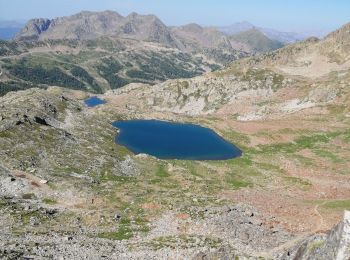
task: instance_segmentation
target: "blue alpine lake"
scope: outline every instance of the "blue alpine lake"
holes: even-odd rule
[[[229,159],[241,156],[242,153],[240,149],[228,142],[209,128],[205,128],[198,125],[191,124],[175,123],[156,120],[130,120],[128,121],[117,121],[112,124],[119,129],[119,133],[116,137],[116,143],[127,148],[135,154],[143,153],[151,155],[161,159],[205,160],[222,160]]]
[[[87,106],[90,107],[94,107],[99,105],[107,103],[106,102],[106,101],[95,96],[91,97],[87,99],[84,101]]]

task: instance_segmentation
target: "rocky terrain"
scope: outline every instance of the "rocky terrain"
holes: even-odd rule
[[[350,208],[349,170],[350,142],[350,106],[349,25],[345,25],[322,40],[310,39],[267,54],[238,60],[227,68],[192,78],[171,79],[151,86],[147,82],[135,83],[113,90],[104,88],[100,97],[106,100],[106,104],[92,108],[86,107],[83,100],[94,94],[79,90],[49,86],[8,93],[0,98],[0,224],[0,257],[6,259],[27,258],[81,259],[165,259],[349,259],[349,214],[346,210]],[[222,161],[198,161],[162,160],[142,154],[135,155],[113,141],[118,131],[110,124],[116,120],[137,118],[196,123],[211,128],[244,151],[240,158]],[[202,31],[195,24],[185,30]],[[12,54],[18,59],[23,54]]]

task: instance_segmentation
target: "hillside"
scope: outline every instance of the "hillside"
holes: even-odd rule
[[[347,24],[326,36],[324,40],[320,40],[316,38],[310,38],[302,42],[291,45],[269,54],[265,54],[261,56],[246,60],[250,65],[265,67],[267,66],[279,71],[292,75],[315,79],[326,76],[333,71],[345,71],[350,68],[349,57],[349,24]]]
[[[323,40],[312,38],[295,44],[289,45],[270,53],[242,59],[233,62],[230,67],[223,70],[187,80],[179,80],[164,82],[153,87],[148,95],[150,99],[150,104],[156,104],[157,109],[190,114],[232,113],[243,119],[252,120],[282,116],[284,112],[300,111],[323,104],[325,105],[337,101],[340,93],[347,94],[347,74],[350,69],[349,42],[349,24],[330,34]],[[253,104],[258,104],[260,99],[262,103],[266,102],[266,106],[261,107]],[[247,96],[254,103],[248,105]],[[288,93],[289,101],[282,97]],[[163,104],[162,96],[167,97]],[[255,36],[257,31],[249,33]],[[152,98],[158,102],[152,102]]]
[[[45,88],[49,86],[59,86],[79,90],[84,90],[95,93],[102,93],[108,90],[118,88],[133,82],[155,84],[169,79],[193,77],[222,67],[229,62],[238,58],[246,56],[246,53],[233,50],[229,53],[223,53],[219,50],[209,49],[196,52],[184,52],[175,48],[165,47],[157,43],[147,42],[128,39],[113,39],[105,37],[93,40],[48,40],[36,42],[0,42],[0,74],[1,95],[9,91],[24,89],[36,86]]]
[[[184,53],[176,49],[166,48],[156,44],[129,40],[118,40],[106,38],[80,42],[75,40],[67,41],[56,40],[33,43],[9,43],[3,42],[0,47],[4,54],[0,59],[2,74],[0,81],[3,94],[12,89],[24,89],[34,85],[43,87],[52,86],[59,86],[99,93],[103,93],[107,90],[118,88],[132,82],[155,83],[174,78],[189,78],[220,66],[215,62],[188,53]]]

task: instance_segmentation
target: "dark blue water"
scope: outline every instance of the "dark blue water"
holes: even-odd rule
[[[105,104],[106,102],[106,101],[99,98],[95,96],[94,96],[92,97],[91,97],[87,99],[84,101],[87,106],[90,107],[99,106],[97,105]]]
[[[196,125],[175,123],[153,120],[132,120],[128,121],[118,121],[113,123],[113,126],[117,127],[120,131],[116,138],[116,143],[124,146],[136,154],[143,153],[151,155],[161,159],[175,159],[198,160],[221,160],[239,157],[242,153],[240,149],[225,140],[210,129]]]

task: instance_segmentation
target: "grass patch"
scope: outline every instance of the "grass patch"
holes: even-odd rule
[[[350,200],[335,200],[333,201],[328,201],[323,204],[322,207],[327,209],[340,210],[349,210],[350,208]]]
[[[302,179],[298,177],[291,176],[288,176],[284,177],[285,180],[290,183],[297,186],[301,187],[303,189],[309,189],[312,185],[312,183],[308,180]]]
[[[146,242],[145,245],[150,247],[154,250],[158,250],[164,248],[181,248],[185,249],[197,247],[201,247],[216,248],[220,245],[221,241],[219,238],[208,237],[191,235],[181,235],[177,236],[165,236],[156,238],[149,242]]]
[[[331,161],[335,163],[342,162],[342,160],[336,156],[336,155],[331,152],[324,150],[318,149],[313,151],[316,155],[321,157],[330,159]]]
[[[57,204],[57,200],[50,198],[44,198],[43,201],[46,205],[47,204],[52,205]]]
[[[170,176],[170,175],[167,171],[163,165],[159,166],[155,174],[157,177],[161,178],[165,178]]]
[[[309,252],[313,252],[319,248],[324,245],[325,241],[316,241],[312,242],[309,246],[308,244],[308,250]]]
[[[229,184],[230,187],[235,190],[238,189],[252,186],[252,183],[246,180],[242,177],[233,173],[227,173],[225,177],[225,180],[227,184]]]
[[[130,227],[121,226],[116,232],[103,232],[98,234],[98,237],[101,238],[113,240],[127,240],[133,237],[133,233]]]
[[[246,146],[250,144],[250,138],[246,135],[238,132],[232,131],[228,131],[230,132],[224,132],[224,138],[232,142],[239,147],[245,150]]]
[[[332,139],[345,133],[341,132],[331,132],[329,133],[319,133],[311,135],[306,136],[302,136],[294,140],[294,142],[286,143],[280,143],[268,145],[259,145],[256,150],[253,150],[254,153],[259,154],[272,154],[281,153],[292,154],[304,149],[315,149],[320,144],[324,144],[329,143]]]
[[[258,168],[269,172],[275,172],[281,174],[283,174],[283,169],[278,166],[268,163],[266,163],[260,162],[262,163],[257,163]]]
[[[29,225],[30,221],[31,218],[34,217],[39,220],[40,223],[44,221],[43,216],[39,213],[41,212],[35,211],[31,211],[33,212],[25,212],[21,213],[22,224],[23,223],[25,225]]]

